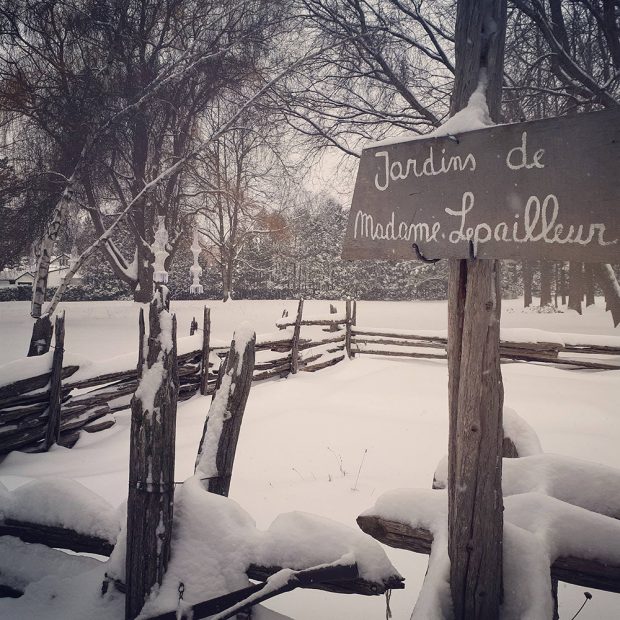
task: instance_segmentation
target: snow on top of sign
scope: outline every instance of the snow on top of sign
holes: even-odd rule
[[[485,128],[494,125],[490,117],[485,95],[487,83],[486,75],[483,71],[476,89],[469,98],[467,106],[455,114],[441,125],[428,134],[420,135],[408,133],[394,138],[390,138],[365,145],[364,149],[393,145],[416,140],[453,135]]]
[[[10,492],[0,490],[0,519],[12,519],[71,529],[80,533],[100,537],[110,542],[115,542],[120,528],[117,513],[105,500],[76,481],[65,479],[44,479],[30,482]]]

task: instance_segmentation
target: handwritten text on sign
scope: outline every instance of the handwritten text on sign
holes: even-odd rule
[[[483,258],[528,258],[620,262],[620,111],[605,111],[577,116],[501,126],[464,133],[458,136],[417,140],[366,149],[361,159],[343,251],[343,258],[377,258],[400,259],[414,258],[413,243],[429,258],[446,257],[468,257],[470,244],[476,256]]]

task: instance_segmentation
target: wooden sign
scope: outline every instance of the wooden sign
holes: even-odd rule
[[[471,255],[482,258],[524,258],[570,260],[593,262],[620,262],[620,111],[613,110],[486,128],[453,136],[418,139],[393,144],[377,145],[364,150],[360,162],[342,255],[346,259],[415,259],[414,243],[426,258],[466,258]]]

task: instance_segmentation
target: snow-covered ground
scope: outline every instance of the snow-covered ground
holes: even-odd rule
[[[374,504],[379,494],[398,487],[430,487],[436,466],[447,450],[447,373],[445,361],[360,357],[322,371],[254,385],[249,399],[238,448],[231,494],[254,518],[258,527],[265,530],[279,513],[297,510],[315,513],[354,527],[357,515]],[[560,369],[531,364],[504,364],[505,404],[518,412],[538,432],[544,451],[577,457],[620,468],[620,371],[595,372]],[[50,453],[38,455],[12,453],[0,465],[0,482],[11,490],[30,480],[50,476],[76,479],[115,506],[126,498],[129,421],[128,413],[121,413],[116,426],[103,432],[83,437],[72,451],[56,447]],[[136,307],[127,302],[67,303],[67,350],[96,360],[136,350]],[[296,619],[328,620],[347,617],[364,620],[385,617],[385,601],[380,597],[345,596],[312,591],[298,591],[272,599],[267,605]],[[504,302],[502,322],[503,327],[539,329],[565,334],[620,336],[601,305],[588,309],[582,318],[572,311],[554,314],[523,312],[518,301]],[[359,302],[358,325],[433,330],[446,329],[446,302],[391,303]],[[285,306],[292,315],[297,303],[293,301],[237,301],[230,303],[211,302],[214,337],[227,338],[241,321],[249,320],[258,332],[272,331]],[[176,480],[182,480],[191,475],[209,399],[196,397],[180,405],[178,415]],[[406,590],[393,592],[390,605],[395,619],[408,619],[426,570],[427,558],[410,552],[387,549],[393,564],[406,578]],[[0,303],[0,364],[22,356],[32,323],[27,319],[27,303]],[[579,620],[617,618],[620,607],[619,595],[597,592],[580,615]],[[583,601],[583,589],[560,584],[560,618],[571,618]],[[187,331],[192,316],[201,317],[201,302],[173,302],[172,310],[178,314],[180,335]],[[29,617],[18,601],[0,601],[0,618]],[[326,312],[327,302],[306,302],[308,313]],[[54,611],[52,618],[64,617]]]

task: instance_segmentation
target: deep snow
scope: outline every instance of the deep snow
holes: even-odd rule
[[[399,487],[430,488],[436,466],[447,450],[447,373],[445,361],[361,357],[318,372],[254,385],[249,399],[240,438],[230,495],[253,517],[260,529],[266,529],[278,514],[297,510],[318,514],[354,527],[356,516],[373,505],[380,494]],[[559,369],[538,365],[518,363],[502,365],[506,402],[536,430],[545,452],[587,459],[612,467],[620,467],[620,417],[617,404],[620,399],[620,371],[596,372]],[[72,451],[60,447],[41,455],[10,454],[0,466],[0,481],[10,489],[47,476],[76,479],[116,507],[126,498],[129,415],[121,412],[118,424],[105,432],[84,436]],[[103,358],[136,350],[137,342],[137,307],[127,302],[67,303],[67,348],[78,354]],[[300,590],[274,599],[267,605],[297,619],[385,618],[384,599],[340,595]],[[600,306],[588,309],[582,318],[571,312],[552,314],[522,312],[518,302],[504,302],[503,326],[542,329],[565,334],[619,335]],[[392,303],[359,302],[358,325],[440,330],[446,326],[446,302]],[[285,306],[293,316],[296,306],[295,301],[235,302],[225,304],[210,302],[215,337],[228,339],[241,320],[249,320],[258,333],[272,331]],[[178,416],[176,481],[192,475],[197,448],[210,400],[196,397],[180,405]],[[428,558],[405,551],[387,549],[390,560],[407,579],[405,591],[394,591],[390,605],[396,619],[408,618],[425,574]],[[0,335],[2,339],[2,362],[19,357],[30,330],[26,303],[0,304]],[[615,618],[620,607],[619,596],[595,592],[579,620]],[[582,589],[560,584],[560,618],[570,618],[583,601]],[[180,336],[187,330],[192,316],[201,317],[202,302],[172,302],[172,311],[177,313]],[[15,618],[15,602],[0,601],[0,618]],[[328,302],[305,302],[309,313],[325,313]],[[358,483],[356,476],[364,458]]]

